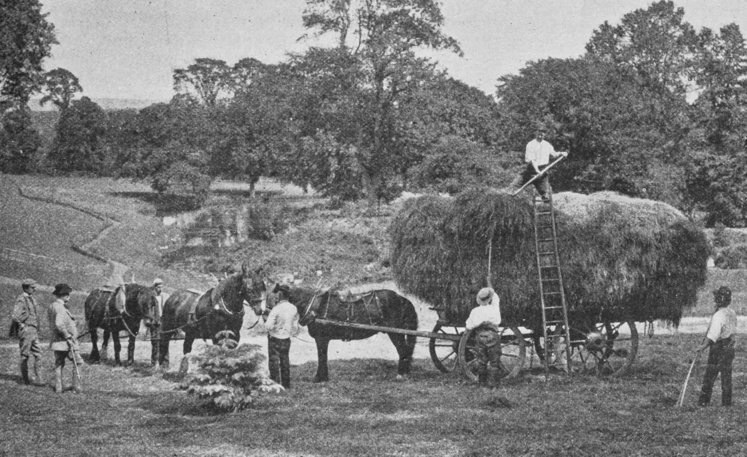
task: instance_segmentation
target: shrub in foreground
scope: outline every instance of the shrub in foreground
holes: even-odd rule
[[[186,389],[188,393],[194,395],[220,410],[235,412],[249,407],[261,392],[278,392],[284,389],[269,379],[266,374],[264,367],[265,358],[260,345],[243,344],[237,347],[235,341],[225,337],[223,344],[206,347],[202,353],[192,356],[192,360],[197,366],[197,371],[186,380],[182,387]]]

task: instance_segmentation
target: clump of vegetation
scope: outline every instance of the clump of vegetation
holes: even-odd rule
[[[234,340],[226,337],[221,345],[207,346],[203,352],[192,357],[198,366],[198,371],[189,377],[182,386],[190,394],[195,395],[221,411],[234,412],[242,410],[250,406],[256,399],[259,394],[265,392],[280,392],[282,388],[267,377],[263,368],[265,357],[259,345],[243,344],[237,347]]]
[[[246,216],[247,236],[251,238],[268,241],[273,239],[276,235],[285,231],[290,225],[292,215],[287,204],[254,202],[248,205]]]
[[[739,244],[731,246],[719,250],[714,260],[715,266],[722,269],[742,269],[747,268],[747,244]]]

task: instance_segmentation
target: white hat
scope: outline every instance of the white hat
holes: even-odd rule
[[[487,287],[480,290],[477,295],[476,300],[479,305],[485,305],[489,304],[495,291],[491,288]]]
[[[164,284],[163,283],[162,279],[158,278],[155,278],[153,282],[153,286],[160,285]]]

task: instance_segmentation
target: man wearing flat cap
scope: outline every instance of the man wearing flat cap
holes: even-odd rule
[[[728,307],[731,302],[731,290],[726,286],[722,286],[713,292],[715,301],[716,310],[711,319],[706,337],[702,345],[696,349],[700,352],[709,347],[707,366],[698,403],[699,406],[707,406],[710,402],[713,386],[717,377],[721,374],[722,400],[722,406],[732,406],[732,366],[735,355],[735,340],[737,325],[737,317],[736,312]]]
[[[290,290],[288,286],[277,284],[272,292],[277,295],[277,302],[265,319],[265,326],[268,331],[268,359],[270,378],[275,382],[280,384],[286,389],[290,389],[290,372],[289,351],[291,344],[291,337],[296,335],[299,330],[299,316],[296,306],[290,303]]]
[[[33,368],[34,376],[33,383],[37,385],[43,385],[43,380],[41,374],[41,352],[38,333],[40,322],[37,304],[33,295],[37,285],[36,281],[32,279],[25,279],[21,283],[23,292],[16,300],[14,307],[12,318],[18,327],[19,345],[21,358],[20,363],[20,370],[23,383],[31,385],[32,381],[29,376],[29,358],[33,356],[34,362]]]
[[[53,292],[56,299],[48,309],[48,315],[51,338],[50,346],[55,355],[55,392],[63,393],[63,369],[69,357],[76,366],[82,366],[82,359],[79,354],[78,333],[76,322],[69,310],[68,304],[72,290],[67,284],[57,284]],[[76,393],[81,392],[81,384],[78,370],[74,368],[72,378],[72,390]]]
[[[500,361],[501,356],[500,333],[499,327],[501,320],[499,297],[492,288],[487,287],[480,290],[476,298],[478,306],[472,309],[466,323],[466,330],[474,330],[476,346],[476,359],[478,363],[478,384],[482,387],[496,388],[500,383],[500,378],[507,373]]]

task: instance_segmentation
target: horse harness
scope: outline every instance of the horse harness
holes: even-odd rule
[[[338,300],[338,308],[344,316],[344,322],[360,323],[372,325],[376,325],[371,310],[372,303],[375,307],[377,316],[383,316],[380,300],[375,290],[361,294],[343,293],[337,294]],[[315,317],[327,318],[330,310],[330,303],[333,292],[327,292],[327,298],[324,303],[316,298],[313,298],[304,312],[304,315],[311,315]],[[349,341],[353,339],[352,335],[354,328],[348,328],[351,333],[349,338],[343,338],[343,341]],[[357,312],[358,304],[362,304],[363,312]]]

